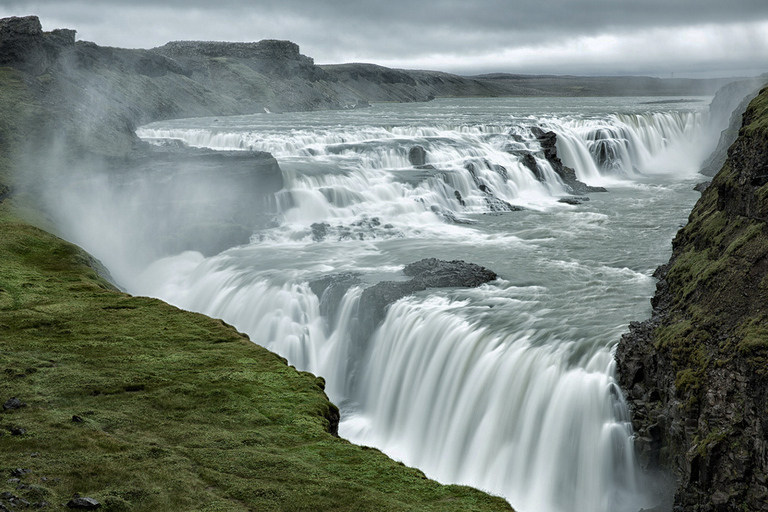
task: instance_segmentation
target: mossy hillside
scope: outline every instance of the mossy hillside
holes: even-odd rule
[[[284,360],[253,343],[222,322],[171,307],[161,301],[119,293],[95,271],[100,265],[82,250],[30,224],[49,225],[45,217],[29,205],[34,204],[24,194],[0,197],[0,403],[17,396],[27,404],[25,408],[0,412],[0,492],[8,492],[32,502],[65,503],[75,492],[98,499],[106,510],[186,511],[199,510],[372,510],[512,510],[504,500],[467,487],[441,485],[371,449],[355,446],[327,432],[337,411],[323,392],[323,380],[288,366]],[[21,74],[0,68],[0,184],[11,185],[16,153],[33,135],[46,111],[27,94]],[[9,480],[15,468],[32,470],[17,483]]]

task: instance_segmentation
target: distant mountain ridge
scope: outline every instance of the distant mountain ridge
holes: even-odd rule
[[[76,41],[74,30],[64,29],[44,33],[38,17],[0,19],[0,65],[13,67],[24,72],[31,89],[42,102],[54,106],[60,117],[57,128],[67,132],[70,143],[101,153],[125,154],[138,142],[133,135],[134,127],[153,121],[174,118],[306,110],[340,109],[366,105],[370,102],[405,102],[428,101],[436,97],[655,95],[689,95],[714,94],[724,80],[674,80],[643,77],[587,77],[514,75],[498,74],[469,77],[434,71],[392,69],[372,64],[317,65],[312,58],[301,54],[299,46],[289,41],[270,40],[248,43],[197,41],[174,41],[150,50],[103,47],[87,41]]]

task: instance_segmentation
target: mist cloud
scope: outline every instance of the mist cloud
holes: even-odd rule
[[[35,14],[40,16],[45,28],[77,28],[79,37],[102,45],[149,48],[179,39],[253,41],[268,38],[292,40],[319,63],[372,62],[395,67],[436,69],[467,74],[500,71],[526,73],[576,74],[645,74],[659,76],[753,74],[768,70],[768,2],[762,0],[710,1],[692,0],[662,1],[568,0],[534,1],[484,0],[476,2],[449,0],[416,3],[406,0],[374,1],[368,0],[323,2],[307,0],[291,0],[248,2],[241,0],[135,0],[129,5],[116,0],[94,3],[77,0],[5,0],[0,7],[0,16]]]

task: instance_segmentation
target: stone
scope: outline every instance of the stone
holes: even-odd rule
[[[414,166],[422,166],[426,164],[426,150],[421,146],[416,145],[410,148],[408,156],[410,163]]]
[[[5,402],[3,405],[3,409],[4,411],[20,409],[20,408],[27,407],[27,404],[22,402],[22,401],[15,397],[13,397]]]
[[[92,498],[88,497],[77,497],[69,501],[66,505],[69,508],[83,510],[95,510],[101,507],[101,504],[96,500]]]

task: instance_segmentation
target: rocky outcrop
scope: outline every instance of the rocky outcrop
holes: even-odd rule
[[[596,192],[606,192],[607,190],[603,187],[590,186],[578,180],[574,169],[564,166],[557,154],[556,141],[557,143],[557,133],[550,131],[546,132],[538,127],[533,127],[532,132],[537,138],[541,146],[545,158],[550,164],[555,172],[562,180],[572,194],[581,195]],[[523,164],[530,168],[535,167],[537,171],[533,171],[539,180],[542,174],[536,165],[535,158],[532,163],[530,159],[526,161],[524,156]]]
[[[758,93],[762,85],[768,81],[768,76],[764,76],[748,80],[735,81],[721,88],[711,102],[709,123],[715,130],[722,126],[726,126],[720,134],[716,148],[704,162],[700,172],[706,176],[714,176],[722,167],[727,157],[727,150],[735,141],[742,123],[742,117],[749,103]]]
[[[679,481],[673,503],[682,510],[715,511],[768,510],[768,223],[768,89],[764,89],[748,106],[737,141],[729,148],[727,161],[694,207],[688,223],[675,237],[670,262],[657,270],[658,282],[650,320],[630,325],[630,332],[621,339],[616,354],[618,374],[632,411],[641,463],[647,470],[667,470]]]
[[[375,329],[384,318],[389,305],[405,297],[429,288],[466,287],[476,287],[496,279],[497,275],[492,271],[481,266],[458,260],[446,261],[430,257],[405,266],[402,273],[412,279],[404,281],[382,281],[363,290],[359,302],[356,322],[351,336],[363,346]],[[318,278],[309,283],[311,289],[320,299],[321,313],[332,322],[335,320],[341,300],[350,287],[363,285],[363,281],[355,274],[346,273]]]

